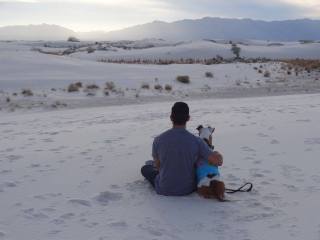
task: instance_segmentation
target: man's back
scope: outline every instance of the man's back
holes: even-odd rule
[[[160,169],[159,174],[156,178],[155,183],[157,194],[177,196],[191,194],[196,188],[195,165],[199,158],[208,158],[211,151],[205,143],[199,138],[191,134],[184,128],[173,128],[163,133],[154,140],[152,153],[154,158],[160,160]]]

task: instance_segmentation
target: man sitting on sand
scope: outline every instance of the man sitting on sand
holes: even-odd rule
[[[207,144],[198,137],[195,136],[186,130],[186,123],[190,120],[189,112],[189,108],[187,104],[183,102],[177,102],[173,105],[170,118],[173,124],[172,128],[166,131],[154,139],[152,150],[152,154],[154,161],[154,165],[146,165],[142,167],[141,172],[142,174],[154,187],[157,193],[161,195],[172,196],[180,196],[187,195],[195,191],[197,187],[196,180],[196,164],[199,159],[207,159],[212,165],[221,166],[223,161],[222,158],[216,158],[215,153],[211,151]]]

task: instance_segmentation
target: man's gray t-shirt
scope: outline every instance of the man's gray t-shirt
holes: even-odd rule
[[[158,159],[160,162],[160,171],[155,180],[155,188],[158,194],[170,196],[180,196],[189,194],[196,190],[196,177],[195,170],[197,161],[202,158],[207,159],[212,152],[206,144],[200,138],[195,136],[183,128],[173,128],[156,137],[153,143],[152,154],[154,159]]]

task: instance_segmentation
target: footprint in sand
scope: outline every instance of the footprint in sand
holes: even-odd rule
[[[12,170],[10,169],[5,169],[0,171],[0,175],[2,175],[7,174],[12,172]]]
[[[165,231],[165,229],[162,229],[157,227],[141,224],[138,225],[138,226],[140,229],[145,231],[151,235],[155,237],[161,237]]]
[[[289,191],[294,192],[298,192],[299,190],[299,188],[294,185],[288,184],[283,184],[283,186],[287,188]]]
[[[18,182],[5,182],[2,184],[4,186],[2,187],[11,188],[17,187]]]
[[[240,181],[240,178],[239,178],[232,174],[228,174],[227,176],[226,174],[226,179],[229,181]]]
[[[305,139],[304,143],[307,145],[320,145],[320,138],[309,138]]]
[[[56,235],[60,233],[62,231],[60,230],[51,230],[53,231],[49,231],[48,234],[49,235]]]
[[[281,165],[280,167],[281,169],[281,173],[284,177],[289,178],[295,178],[304,177],[304,175],[301,170],[301,169],[298,168],[294,166],[290,165]]]
[[[307,122],[311,122],[311,120],[309,119],[297,119],[296,122],[303,122],[303,123]]]
[[[9,155],[5,157],[10,161],[8,162],[13,162],[23,158],[23,156],[19,155]]]
[[[69,202],[67,203],[71,203],[72,205],[79,206],[91,207],[91,205],[90,201],[85,200],[81,199],[72,199],[67,201]]]
[[[247,146],[243,146],[242,148],[241,146],[241,150],[247,152],[256,152],[256,150]]]
[[[124,221],[116,221],[118,222],[114,222],[107,224],[109,227],[116,228],[127,228],[128,226],[128,224]]]
[[[61,219],[68,220],[73,218],[74,216],[75,218],[75,214],[70,212],[71,213],[68,213],[64,214],[59,217]]]
[[[94,200],[100,204],[100,205],[105,206],[111,201],[120,201],[118,200],[122,199],[122,193],[111,192],[109,191],[104,191],[106,192],[101,192],[98,196],[94,197]]]
[[[270,141],[270,144],[274,145],[275,144],[279,144],[280,142],[278,140],[274,139]]]
[[[258,133],[257,136],[264,138],[269,137],[269,135],[262,133]]]
[[[320,183],[320,176],[318,175],[312,175],[311,178],[315,183]]]
[[[260,160],[256,160],[252,162],[255,164],[261,164],[262,161]]]
[[[97,226],[100,224],[97,222],[91,222],[84,225],[87,226],[85,227],[92,228]]]
[[[37,211],[33,208],[28,208],[30,209],[26,209],[22,210],[22,212],[25,218],[30,219],[37,220],[41,220],[49,218],[50,217],[45,214],[41,212]]]

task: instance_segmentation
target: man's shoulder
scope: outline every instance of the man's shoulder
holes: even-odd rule
[[[172,128],[163,132],[156,137],[155,140],[160,141],[162,139],[171,138],[177,136],[181,136],[182,133],[183,137],[183,138],[188,139],[191,141],[198,142],[200,142],[201,139],[188,131],[187,129],[176,129]]]

